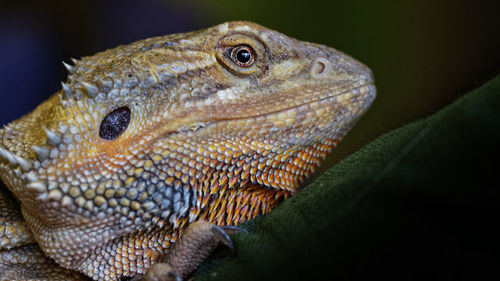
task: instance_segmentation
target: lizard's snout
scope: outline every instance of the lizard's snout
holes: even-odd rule
[[[375,80],[372,72],[368,67],[349,56],[333,49],[325,47],[322,51],[315,53],[315,57],[311,58],[308,71],[309,76],[311,80],[316,80],[318,96],[319,100],[329,101],[333,106],[340,106],[341,112],[337,112],[330,117],[337,118],[336,116],[344,116],[344,121],[348,120],[354,124],[357,119],[372,103],[376,95]],[[328,119],[328,122],[336,123]],[[331,109],[327,112],[333,112]]]
[[[333,61],[326,57],[318,57],[313,60],[312,61],[309,68],[309,73],[312,78],[319,79],[329,79],[333,78],[338,79],[342,79],[346,77],[345,75],[351,76],[352,80],[363,82],[365,84],[374,84],[374,79],[373,74],[369,68],[344,54],[338,55],[344,57],[339,61]],[[338,60],[337,58],[334,59]]]

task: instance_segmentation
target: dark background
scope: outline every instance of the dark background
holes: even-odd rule
[[[499,8],[498,1],[470,1],[460,0],[438,1],[409,1],[387,0],[383,1],[257,0],[252,1],[214,0],[163,1],[157,0],[135,1],[114,0],[104,1],[74,1],[52,0],[48,1],[9,1],[0,7],[0,125],[5,124],[28,112],[60,88],[60,81],[66,80],[66,73],[60,61],[70,62],[71,57],[77,58],[147,37],[202,28],[230,20],[250,20],[302,40],[326,44],[349,54],[369,66],[374,72],[377,83],[378,96],[372,108],[329,158],[323,169],[354,151],[380,134],[435,112],[461,95],[490,79],[500,70],[500,25],[497,20]]]

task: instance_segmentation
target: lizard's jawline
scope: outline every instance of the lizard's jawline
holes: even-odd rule
[[[240,117],[232,118],[221,118],[216,120],[216,122],[211,122],[206,125],[208,125],[211,123],[215,123],[219,121],[223,121],[240,120],[255,118],[265,116],[269,116],[275,114],[277,114],[291,110],[304,106],[307,106],[314,103],[326,101],[359,89],[367,87],[367,91],[371,91],[370,87],[374,87],[374,84],[370,82],[350,89],[330,96],[313,100],[308,102],[293,106],[278,110],[264,113],[256,115],[249,115]],[[367,98],[374,97],[374,94],[366,94],[362,96]],[[370,104],[373,99],[371,98]],[[370,105],[367,105],[366,108]]]

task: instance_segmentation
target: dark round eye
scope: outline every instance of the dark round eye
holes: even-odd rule
[[[255,55],[253,50],[248,46],[244,45],[240,45],[235,47],[231,50],[231,57],[234,62],[238,65],[240,66],[247,67],[252,65],[255,59]]]
[[[131,112],[128,107],[121,107],[109,113],[103,120],[100,125],[99,136],[103,139],[107,140],[111,140],[115,139],[121,135],[127,128],[130,122]]]

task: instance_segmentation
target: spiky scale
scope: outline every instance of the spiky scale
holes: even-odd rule
[[[32,190],[38,192],[38,193],[42,193],[46,191],[47,190],[47,186],[41,181],[34,181],[36,182],[32,182],[26,185],[26,189],[28,190]]]
[[[0,161],[2,157],[3,158],[9,163],[12,165],[17,165],[21,167],[24,171],[28,171],[32,168],[32,164],[31,160],[21,157],[7,150],[0,147]]]
[[[72,98],[73,94],[73,90],[65,83],[61,81],[61,85],[64,95],[65,98],[68,99]]]
[[[81,83],[85,89],[86,93],[89,97],[94,98],[99,94],[99,89],[94,85],[84,81],[83,81],[79,83]]]
[[[74,72],[74,67],[70,65],[63,61],[62,62],[63,66],[64,66],[68,73],[69,74],[73,74]]]
[[[44,130],[47,137],[48,144],[49,144],[52,146],[58,146],[61,142],[62,138],[61,135],[54,132],[50,130],[46,127],[44,125],[43,130]]]
[[[50,150],[50,148],[46,146],[36,146],[36,145],[32,147],[33,151],[36,153],[37,159],[41,161],[45,160],[49,158]]]

